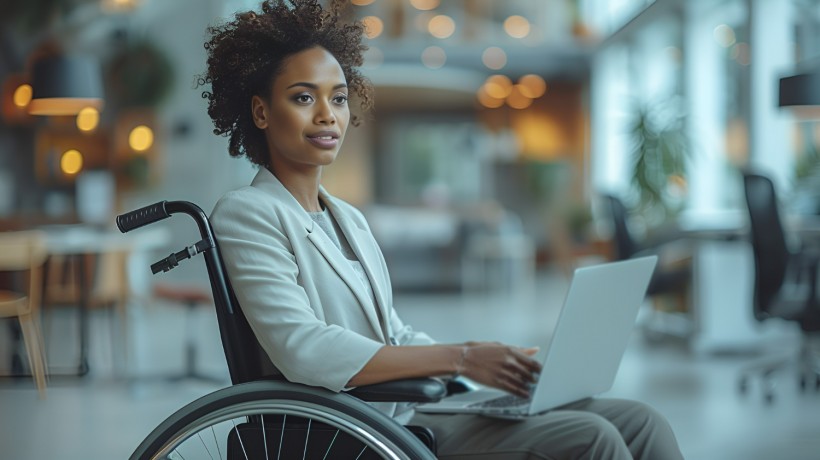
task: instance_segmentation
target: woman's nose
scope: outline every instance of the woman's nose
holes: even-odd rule
[[[336,124],[336,116],[332,108],[328,102],[316,104],[317,110],[315,117],[315,122],[318,124]]]

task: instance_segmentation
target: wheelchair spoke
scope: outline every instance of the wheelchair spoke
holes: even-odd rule
[[[185,459],[180,452],[176,449],[168,456],[169,459],[176,460],[178,456],[180,460],[185,460]]]
[[[201,433],[197,433],[197,435],[199,438],[202,445],[208,454],[211,459],[212,460],[213,460],[213,456],[211,455],[210,451],[207,447],[206,443],[205,442],[202,438]]]
[[[358,460],[361,456],[367,449],[367,446],[365,445],[362,450],[356,458],[355,460]]]
[[[217,439],[217,437],[213,426],[212,425],[211,430],[214,440],[219,459],[222,460],[223,458],[221,454],[221,450],[219,447],[219,442]]]
[[[301,460],[305,460],[307,450],[308,442],[311,430],[312,419],[308,419],[308,424],[306,436],[305,440],[305,444],[303,454],[303,459]]]
[[[234,420],[231,420],[232,425],[233,423],[234,432],[236,432],[243,454],[245,458],[245,460],[249,460],[248,457],[247,452],[244,445],[241,434],[237,428],[236,424]]]
[[[263,443],[265,454],[265,456],[266,460],[269,460],[268,453],[266,437],[266,431],[264,424],[264,415],[260,416],[261,423],[261,427],[263,438]]]
[[[287,414],[283,415],[282,426],[280,434],[280,442],[277,455],[277,460],[279,460],[281,456],[282,445],[283,443],[283,438],[286,426],[286,422]]]
[[[338,435],[340,430],[337,429],[331,442],[323,458],[323,460],[326,460],[329,453]]]

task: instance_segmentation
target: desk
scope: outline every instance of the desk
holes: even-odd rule
[[[121,251],[136,254],[160,248],[169,243],[171,233],[164,227],[150,227],[133,234],[122,234],[115,230],[86,225],[62,225],[41,227],[46,236],[48,256],[67,256],[76,270],[79,293],[78,308],[80,317],[79,324],[79,361],[75,375],[82,376],[89,372],[87,343],[88,331],[88,312],[90,304],[90,294],[91,284],[86,277],[87,271],[86,256],[97,256],[106,252]],[[48,282],[44,278],[44,285]]]

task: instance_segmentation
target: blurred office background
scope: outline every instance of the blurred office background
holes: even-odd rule
[[[390,266],[397,306],[406,321],[444,341],[484,338],[528,345],[550,332],[574,267],[634,256],[627,243],[661,255],[663,279],[653,284],[610,396],[644,399],[669,416],[687,459],[817,458],[820,447],[820,382],[811,375],[801,381],[796,367],[750,382],[741,392],[742,370],[762,358],[795,356],[811,327],[755,314],[755,263],[743,177],[751,171],[772,180],[791,251],[811,254],[820,234],[820,109],[820,0],[352,0],[346,13],[365,22],[369,49],[363,70],[376,87],[376,109],[360,127],[350,127],[338,161],[322,173],[326,188],[364,211]],[[226,139],[215,136],[196,78],[204,71],[206,27],[259,4],[256,0],[5,0],[0,7],[0,235],[36,229],[46,236],[37,309],[50,379],[39,399],[27,357],[27,343],[15,317],[2,320],[0,336],[0,458],[125,458],[148,432],[175,409],[228,383],[202,260],[192,260],[172,272],[151,277],[149,264],[198,240],[195,225],[177,217],[124,236],[113,225],[115,215],[162,200],[189,200],[209,212],[221,194],[249,183],[255,172],[247,161],[229,158]],[[83,82],[96,91],[79,106],[51,108],[37,97],[45,61],[52,61],[46,73],[60,88]],[[25,276],[0,274],[3,289],[30,290]],[[186,348],[195,351],[195,368],[186,368]]]

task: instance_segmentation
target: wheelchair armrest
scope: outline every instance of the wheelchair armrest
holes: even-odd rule
[[[364,401],[373,402],[421,402],[419,403],[435,402],[439,400],[447,394],[447,390],[445,385],[441,380],[430,378],[418,378],[414,379],[405,379],[357,387],[347,392],[347,393]]]

